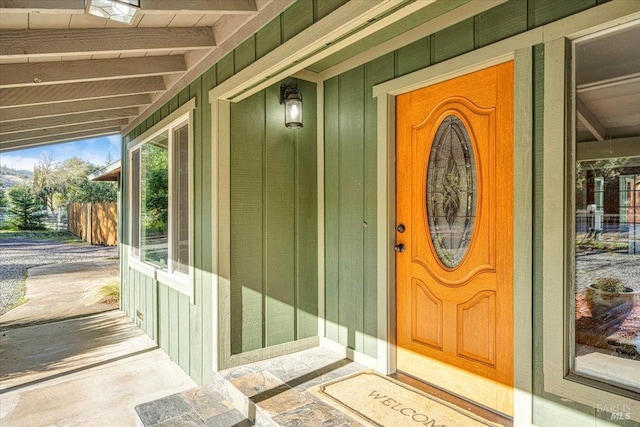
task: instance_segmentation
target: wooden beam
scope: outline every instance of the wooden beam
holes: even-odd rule
[[[97,111],[102,111],[132,107],[139,107],[151,104],[151,97],[147,94],[142,94],[138,95],[130,95],[90,100],[73,101],[53,104],[46,104],[31,106],[21,106],[17,107],[0,109],[0,123],[46,117],[62,116],[79,113],[87,113]]]
[[[0,152],[21,149],[29,147],[74,141],[102,136],[120,134],[120,127],[114,127],[112,128],[98,129],[91,131],[83,131],[71,134],[60,135],[56,135],[48,137],[36,138],[29,140],[16,141],[4,143],[0,143]]]
[[[110,80],[121,78],[162,75],[174,73],[181,73],[187,70],[183,55],[142,57],[111,59],[50,62],[0,64],[0,88],[24,86],[34,86],[38,85],[68,83],[76,81],[87,81]]]
[[[182,0],[178,1],[172,0],[155,0],[151,1],[141,1],[141,12],[145,14],[154,13],[166,13],[170,12],[178,14],[211,13],[212,14],[256,14],[258,11],[254,0]]]
[[[62,116],[56,116],[0,123],[0,135],[26,131],[31,130],[55,128],[74,124],[87,123],[92,123],[117,119],[125,119],[138,116],[139,110],[137,107],[127,107],[129,108],[107,110],[84,113],[71,114]]]
[[[84,0],[0,0],[0,8],[2,13],[29,13],[33,12],[56,13],[63,13],[67,14],[78,13],[84,13]]]
[[[202,14],[206,13],[215,14],[257,14],[257,8],[254,0],[182,0],[178,1],[172,0],[152,0],[150,1],[142,1],[140,9],[142,13],[147,14],[151,13],[156,14],[167,13],[178,14]],[[83,14],[85,9],[85,0],[0,0],[0,7],[2,13],[21,12],[41,12],[52,13],[52,11],[71,14]]]
[[[164,51],[186,49],[209,49],[216,46],[212,27],[166,28],[99,28],[54,30],[50,29],[24,30],[3,30],[0,34],[0,57],[9,58],[14,58],[38,56],[42,57],[67,55],[155,51]]]
[[[580,142],[576,144],[576,161],[590,161],[617,158],[629,158],[640,157],[640,137],[636,136],[637,137],[620,138],[603,141]]]
[[[24,140],[28,140],[36,138],[41,138],[73,133],[98,129],[111,128],[116,126],[121,127],[127,124],[128,120],[126,119],[116,119],[107,121],[75,124],[66,126],[33,130],[12,133],[0,135],[0,143],[10,142]]]
[[[589,131],[598,141],[603,141],[606,136],[606,130],[599,120],[591,110],[577,97],[576,102],[577,118]]]
[[[22,105],[32,105],[61,102],[73,100],[92,99],[129,94],[137,94],[157,92],[165,90],[165,86],[161,76],[148,77],[94,82],[88,82],[51,85],[40,87],[28,87],[0,89],[0,108]]]

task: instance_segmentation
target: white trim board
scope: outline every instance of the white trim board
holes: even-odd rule
[[[210,99],[223,99],[238,102],[267,87],[342,49],[387,26],[392,24],[433,3],[436,0],[424,0],[403,4],[403,0],[368,0],[366,1],[351,1],[342,6],[294,37],[210,91]]]

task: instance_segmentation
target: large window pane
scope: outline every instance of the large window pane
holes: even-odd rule
[[[141,149],[141,212],[140,216],[141,228],[141,259],[162,268],[166,269],[168,257],[168,217],[169,213],[168,198],[168,182],[169,178],[168,157],[168,133],[164,132],[143,145]]]
[[[190,174],[189,161],[188,125],[184,125],[174,131],[174,137],[173,141],[174,147],[175,189],[175,207],[176,211],[175,218],[176,223],[174,228],[175,232],[175,241],[173,259],[173,266],[174,270],[182,273],[188,274],[189,260],[189,225],[190,221],[189,202],[189,178]]]
[[[632,79],[623,78],[640,72],[640,50],[637,42],[640,38],[640,26],[577,42],[575,50],[576,91],[575,178],[573,183],[575,191],[575,264],[574,278],[575,300],[573,371],[579,375],[631,390],[640,392],[640,159],[637,148],[640,125],[631,106],[640,104],[640,85]]]

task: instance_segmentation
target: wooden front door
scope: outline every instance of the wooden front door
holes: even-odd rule
[[[401,371],[507,415],[513,415],[513,73],[513,62],[508,62],[408,93],[397,96],[397,188],[396,276],[397,296],[397,369]]]

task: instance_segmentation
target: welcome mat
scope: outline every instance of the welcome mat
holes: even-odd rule
[[[444,427],[454,427],[497,426],[469,412],[422,392],[395,380],[372,371],[362,371],[353,375],[331,381],[315,387],[309,390],[314,395],[340,409],[367,425],[379,427],[409,427],[413,426]]]

